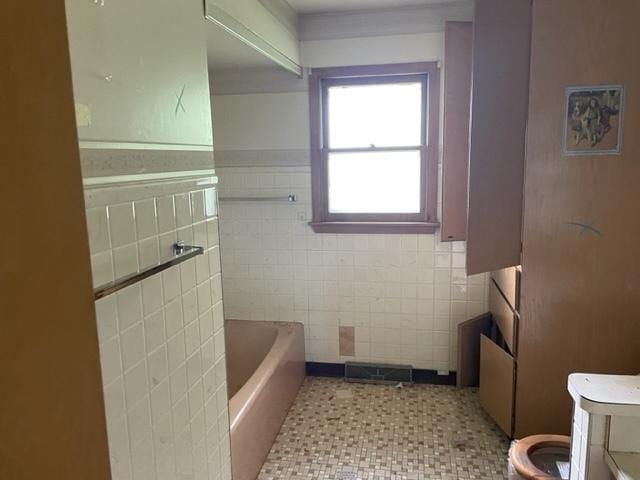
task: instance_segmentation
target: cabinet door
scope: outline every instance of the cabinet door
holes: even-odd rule
[[[79,137],[81,141],[128,143],[150,143],[211,146],[212,138],[210,106],[204,30],[205,22],[202,2],[198,0],[104,0],[95,2],[87,0],[67,0],[67,14]]]
[[[515,379],[515,363],[514,358],[487,337],[482,334],[480,352],[480,376],[479,399],[480,404],[506,434],[511,438],[513,429],[513,414]]]
[[[441,237],[441,241],[457,241],[466,239],[468,170],[469,156],[469,125],[472,53],[472,22],[446,22],[445,33],[444,127]]]
[[[531,14],[531,0],[478,0],[475,5],[473,44],[473,68],[470,145],[468,220],[467,229],[467,274],[475,274],[520,264],[525,133],[527,116],[530,46]]]

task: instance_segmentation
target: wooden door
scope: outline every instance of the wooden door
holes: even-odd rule
[[[458,241],[466,239],[469,150],[469,131],[472,57],[472,22],[446,22],[445,31],[445,46],[444,115],[443,176],[442,196],[441,241]]]
[[[1,77],[3,122],[0,134],[2,173],[0,177],[0,212],[3,246],[0,250],[0,452],[0,478],[10,480],[53,479],[79,479],[108,480],[110,475],[100,367],[80,166],[75,125],[64,6],[64,0],[50,0],[45,2],[13,2],[0,17],[0,56],[4,61]]]
[[[518,353],[518,377],[516,401],[516,436],[538,433],[568,433],[570,428],[571,400],[566,387],[568,375],[573,372],[636,374],[640,372],[640,273],[638,255],[640,188],[640,135],[640,65],[633,53],[637,38],[640,3],[636,0],[563,0],[536,0],[534,4],[530,96],[525,183],[521,304]],[[619,84],[625,87],[623,142],[621,155],[563,156],[565,88],[569,86]]]
[[[491,271],[520,264],[522,212],[522,197],[528,94],[531,12],[530,0],[476,0],[473,39],[473,69],[470,144],[468,224],[467,229],[467,274],[473,274]]]

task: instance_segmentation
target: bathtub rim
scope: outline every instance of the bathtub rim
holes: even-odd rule
[[[275,327],[278,331],[277,335],[271,347],[257,368],[241,388],[228,401],[229,405],[230,433],[235,429],[244,412],[250,409],[255,402],[259,393],[275,372],[280,363],[276,360],[282,357],[288,351],[288,347],[294,342],[296,330],[304,333],[304,324],[300,322],[282,322],[229,319],[224,323],[231,321],[236,322],[248,322],[271,326]],[[288,328],[293,328],[290,335],[285,335],[284,330]]]

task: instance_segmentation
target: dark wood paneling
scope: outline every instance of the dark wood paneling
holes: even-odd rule
[[[571,401],[566,386],[568,373],[579,372],[637,374],[640,370],[640,269],[638,265],[638,239],[640,235],[640,217],[637,213],[640,197],[639,179],[640,125],[640,63],[629,49],[637,44],[640,3],[635,0],[606,1],[602,0],[535,0],[534,5],[530,103],[528,129],[525,192],[523,261],[516,411],[516,432],[518,436],[540,433],[568,433],[570,428]],[[564,90],[566,86],[608,84],[612,83],[626,86],[624,141],[621,156],[562,156],[562,139]],[[569,224],[574,221],[592,223],[601,235]]]
[[[493,271],[501,268],[520,264],[522,212],[522,192],[524,164],[525,133],[527,116],[531,16],[531,0],[477,0],[475,6],[473,44],[473,64],[469,180],[469,210],[467,230],[467,274]]]
[[[109,461],[90,264],[68,50],[64,0],[51,0],[46,2],[11,2],[0,17],[0,56],[3,62],[1,78],[3,123],[0,132],[2,151],[2,173],[0,177],[0,215],[6,246],[0,250],[0,448],[0,478],[10,480],[53,479],[110,480]]]
[[[444,126],[442,200],[441,237],[442,241],[466,240],[469,148],[469,126],[471,83],[472,49],[472,22],[447,22],[445,27],[444,100]]]

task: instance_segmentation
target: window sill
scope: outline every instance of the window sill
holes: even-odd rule
[[[315,233],[340,233],[363,234],[427,234],[434,233],[440,226],[440,222],[310,222],[309,224]]]

